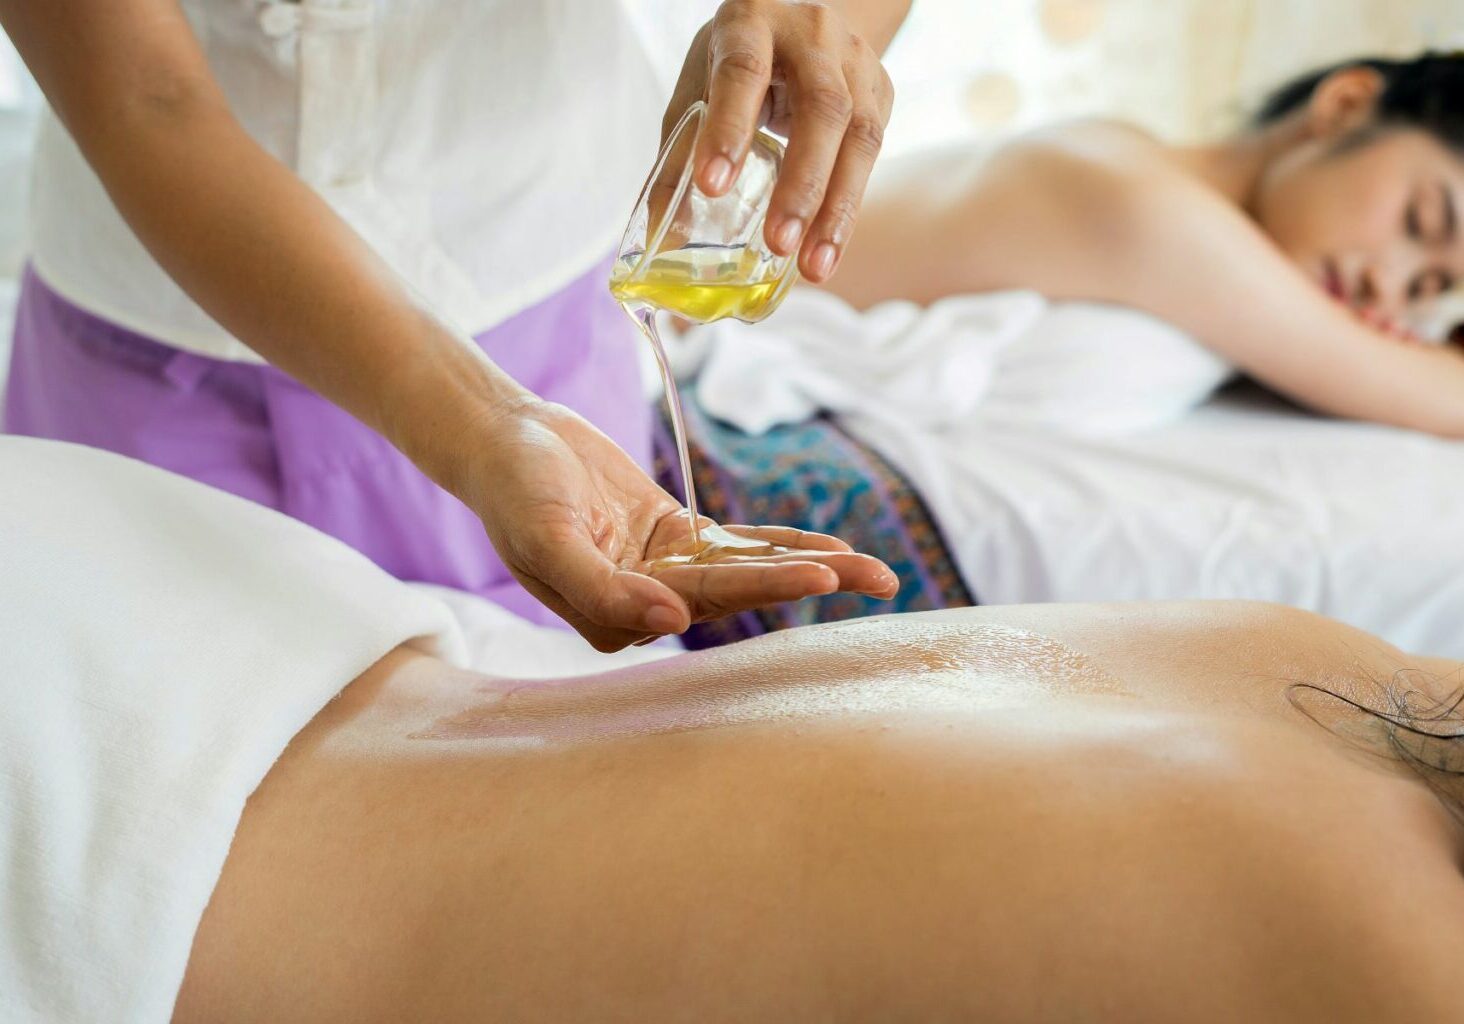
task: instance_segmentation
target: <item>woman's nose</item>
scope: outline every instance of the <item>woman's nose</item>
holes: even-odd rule
[[[1408,300],[1408,272],[1395,261],[1371,263],[1363,269],[1355,288],[1354,305],[1360,311],[1368,311],[1390,319],[1398,318],[1405,312]]]

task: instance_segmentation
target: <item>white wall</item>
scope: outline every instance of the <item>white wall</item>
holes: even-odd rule
[[[915,0],[911,16],[886,58],[899,94],[886,152],[894,153],[928,143],[1016,130],[1057,118],[1088,114],[1118,114],[1174,138],[1196,138],[1231,126],[1269,89],[1288,76],[1321,63],[1366,52],[1408,54],[1428,45],[1464,48],[1464,0]],[[0,34],[0,278],[13,273],[21,254],[27,153],[39,94],[9,44]],[[648,18],[663,4],[700,15],[715,6],[714,0],[622,0]]]
[[[899,93],[888,145],[895,152],[928,142],[1021,129],[1054,118],[1097,113],[1124,116],[1172,138],[1196,138],[1233,125],[1265,92],[1293,74],[1330,61],[1366,53],[1410,54],[1428,45],[1464,48],[1464,0],[916,0],[911,17],[886,58]]]

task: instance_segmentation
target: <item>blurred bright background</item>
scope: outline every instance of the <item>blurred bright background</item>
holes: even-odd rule
[[[1174,139],[1192,139],[1234,127],[1267,91],[1291,75],[1323,63],[1366,53],[1407,55],[1425,47],[1464,48],[1464,0],[915,0],[913,13],[886,59],[900,96],[886,146],[888,154],[958,138],[979,139],[1074,115],[1118,114]],[[22,256],[26,161],[39,95],[7,41],[0,37],[0,280],[12,278]]]
[[[0,34],[0,288],[8,288],[18,272],[24,251],[24,217],[28,176],[28,157],[34,130],[36,113],[41,101],[39,91],[29,77],[8,39]]]
[[[898,89],[898,102],[887,150],[896,152],[932,142],[1016,131],[1057,118],[1094,114],[1118,115],[1176,140],[1189,140],[1233,128],[1269,90],[1295,74],[1329,62],[1360,55],[1408,55],[1425,48],[1464,49],[1464,4],[1459,0],[916,0],[911,16],[885,61]]]

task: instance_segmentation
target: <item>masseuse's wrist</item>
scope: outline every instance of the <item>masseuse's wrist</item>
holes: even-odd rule
[[[383,434],[433,481],[472,507],[477,507],[480,476],[477,455],[485,448],[496,421],[539,403],[540,399],[491,362],[469,337],[457,334],[437,323],[429,331],[431,336],[413,347],[414,358],[394,376],[383,412]]]

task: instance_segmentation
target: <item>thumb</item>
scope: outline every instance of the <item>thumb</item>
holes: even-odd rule
[[[591,624],[603,628],[658,634],[680,633],[690,626],[691,615],[683,599],[668,586],[646,575],[620,568],[583,533],[576,531],[569,537],[561,537],[546,545],[531,562],[535,579]]]

